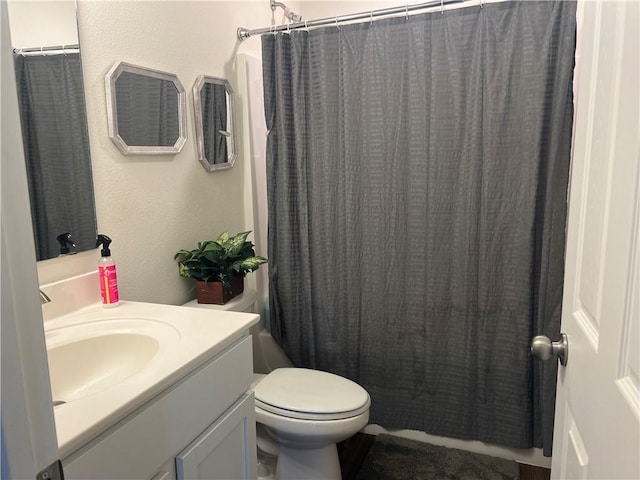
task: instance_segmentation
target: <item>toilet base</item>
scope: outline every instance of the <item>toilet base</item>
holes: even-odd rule
[[[276,472],[276,479],[281,480],[342,480],[339,461],[336,444],[331,444],[317,449],[294,449],[280,445],[280,451],[278,456]]]
[[[276,480],[276,475],[277,456],[270,455],[261,450],[258,445],[257,452],[257,480]]]

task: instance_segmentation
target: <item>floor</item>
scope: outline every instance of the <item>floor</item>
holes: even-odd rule
[[[343,480],[355,480],[356,476],[366,457],[375,439],[376,436],[362,433],[358,433],[344,442],[338,443],[338,452]],[[520,464],[520,480],[550,480],[550,470],[545,468],[528,465]]]

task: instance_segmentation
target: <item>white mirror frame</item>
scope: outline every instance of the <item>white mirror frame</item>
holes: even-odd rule
[[[195,123],[196,139],[198,159],[207,172],[211,173],[218,170],[229,169],[233,167],[237,158],[237,150],[235,112],[234,93],[227,79],[203,75],[199,75],[192,89],[193,95]],[[203,116],[201,98],[201,91],[205,84],[215,84],[224,85],[226,91],[229,99],[229,117],[228,121],[230,128],[230,136],[233,149],[226,163],[211,164],[206,157],[204,145],[204,135]]]
[[[176,74],[169,73],[123,62],[118,62],[110,69],[105,78],[108,125],[109,136],[124,155],[135,154],[152,155],[175,154],[179,153],[186,142],[186,132],[187,128],[186,115],[186,93]],[[169,81],[174,84],[178,92],[178,107],[179,135],[176,143],[172,146],[132,146],[127,144],[119,134],[116,98],[116,81],[123,72],[127,72],[135,74]]]

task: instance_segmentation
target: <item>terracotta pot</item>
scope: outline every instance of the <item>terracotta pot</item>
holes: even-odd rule
[[[244,277],[237,276],[232,278],[232,286],[231,291],[225,290],[221,281],[210,282],[198,281],[196,286],[198,303],[203,304],[216,304],[221,305],[226,303],[244,291]]]

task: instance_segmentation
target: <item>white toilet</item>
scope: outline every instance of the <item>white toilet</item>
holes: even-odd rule
[[[258,470],[258,479],[294,480],[339,480],[341,476],[336,444],[354,435],[368,423],[370,398],[366,390],[356,383],[334,374],[309,369],[295,368],[262,325],[258,324],[252,331],[254,350],[254,379],[252,386],[255,394],[258,450],[260,463]],[[199,304],[194,300],[184,306],[235,311],[254,312],[256,295],[254,290],[246,290],[243,294],[224,305],[211,305]]]

